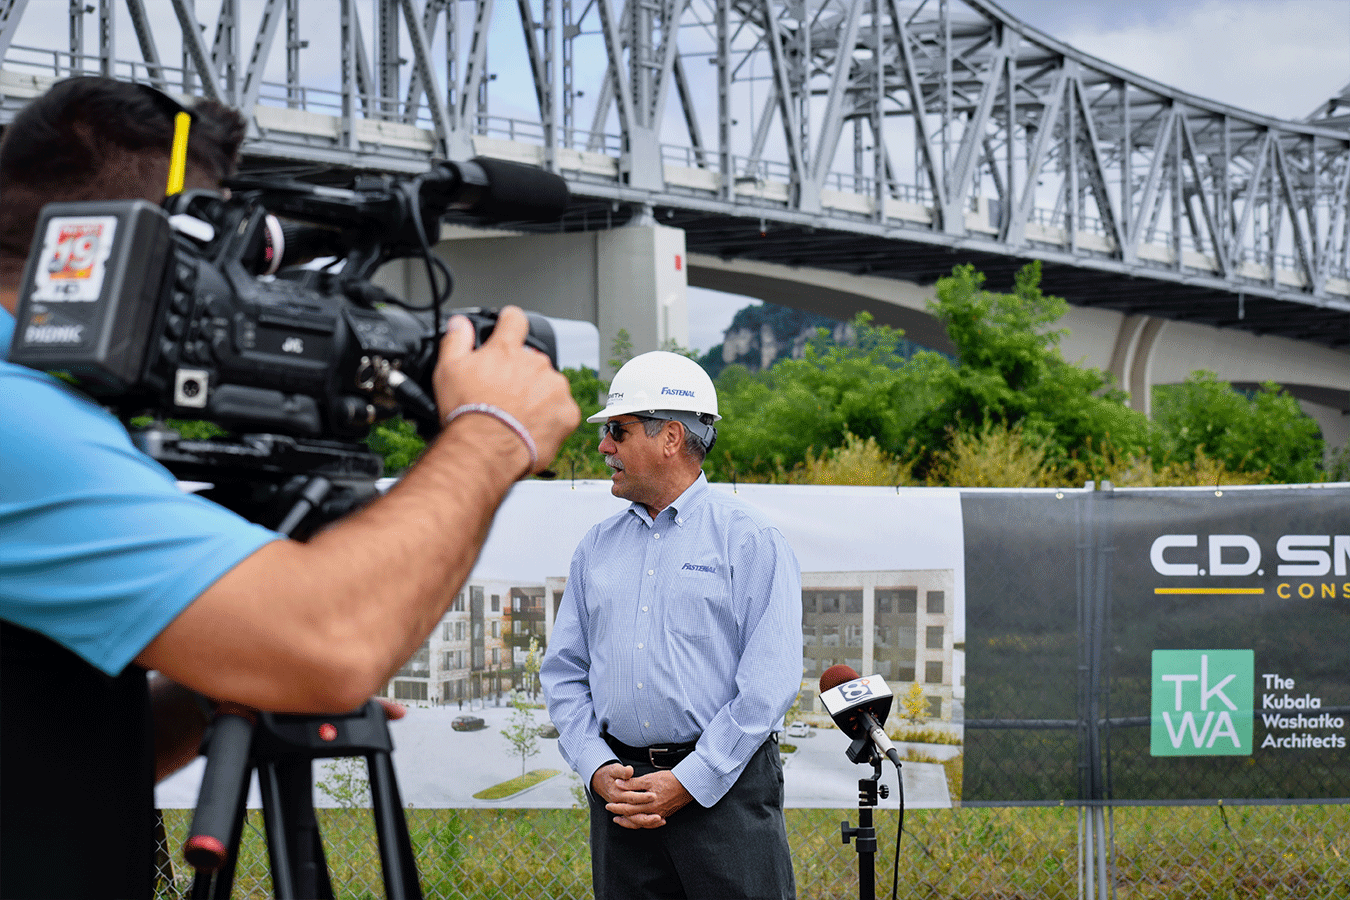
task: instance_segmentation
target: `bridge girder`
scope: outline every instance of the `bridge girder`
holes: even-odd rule
[[[1079,304],[1137,310],[1151,295],[1157,314],[1350,347],[1350,125],[1333,102],[1313,121],[1277,120],[1193,96],[1086,55],[1016,20],[986,0],[518,0],[514,6],[487,0],[337,0],[335,17],[293,0],[71,0],[68,5],[8,0],[0,5],[0,122],[54,78],[96,71],[236,104],[249,115],[248,165],[419,171],[433,157],[501,156],[539,164],[565,175],[577,199],[559,228],[584,228],[660,208],[687,231],[691,251],[935,278],[966,259],[1002,272],[1035,258],[1046,264],[1046,287]],[[886,265],[887,251],[924,264]],[[1283,314],[1246,315],[1260,301]]]

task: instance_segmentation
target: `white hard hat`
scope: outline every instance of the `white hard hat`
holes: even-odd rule
[[[635,357],[620,368],[612,381],[605,408],[586,419],[592,423],[602,422],[616,416],[627,414],[652,416],[659,418],[676,418],[661,413],[674,412],[710,415],[713,422],[719,419],[717,397],[711,378],[694,360],[676,353],[664,351],[652,351]]]

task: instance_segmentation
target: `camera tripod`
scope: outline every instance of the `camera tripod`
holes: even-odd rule
[[[401,800],[390,757],[392,747],[382,706],[373,701],[353,713],[332,717],[284,716],[226,707],[217,713],[207,748],[207,765],[184,856],[197,870],[191,895],[196,900],[229,898],[232,889],[252,770],[258,773],[274,892],[278,898],[334,898],[312,799],[314,758],[366,756],[386,897],[421,899],[420,886]]]
[[[336,716],[277,715],[226,704],[219,706],[203,747],[207,762],[184,856],[197,871],[191,893],[194,900],[225,900],[231,895],[252,773],[258,774],[274,893],[277,898],[334,898],[313,802],[313,759],[362,756],[366,759],[386,897],[421,899],[421,888],[391,758],[392,746],[383,706],[372,700],[356,711]],[[181,478],[213,483],[204,495],[252,521],[302,539],[375,497],[380,459],[356,446],[255,434],[233,442],[181,440],[174,432],[152,428],[136,435],[138,445]]]

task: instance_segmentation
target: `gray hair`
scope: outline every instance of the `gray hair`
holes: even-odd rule
[[[656,416],[640,416],[647,437],[654,437],[659,433],[667,421],[678,421],[684,428],[684,437],[683,448],[685,453],[701,465],[716,438],[716,430],[711,424],[700,421],[704,416],[682,411],[666,410],[655,411]],[[697,432],[686,419],[694,419]],[[708,434],[709,438],[705,443],[703,434]]]

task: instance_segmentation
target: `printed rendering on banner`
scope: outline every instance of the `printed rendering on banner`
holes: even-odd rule
[[[960,802],[964,711],[964,555],[959,492],[946,489],[711,484],[710,490],[732,494],[760,511],[783,532],[801,567],[802,671],[800,691],[780,737],[786,807],[844,809],[857,804],[859,778],[868,772],[847,757],[852,739],[835,725],[818,695],[820,677],[831,666],[846,665],[865,676],[858,682],[895,694],[884,726],[901,755],[905,806],[948,810]],[[408,705],[406,717],[389,725],[395,749],[392,759],[404,803],[425,808],[586,808],[584,786],[559,753],[558,736],[529,669],[532,645],[543,651],[567,586],[572,553],[591,526],[630,506],[612,495],[608,481],[525,481],[515,486],[494,519],[492,531],[470,577],[424,645],[391,680],[387,695]],[[155,796],[160,807],[193,806],[202,774],[195,764],[159,784]],[[328,807],[345,802],[344,773],[339,761],[316,765],[315,804]],[[719,568],[702,559],[677,563],[684,574],[715,577]],[[502,798],[501,787],[517,783],[526,772],[539,782]],[[895,791],[895,771],[885,774]]]

